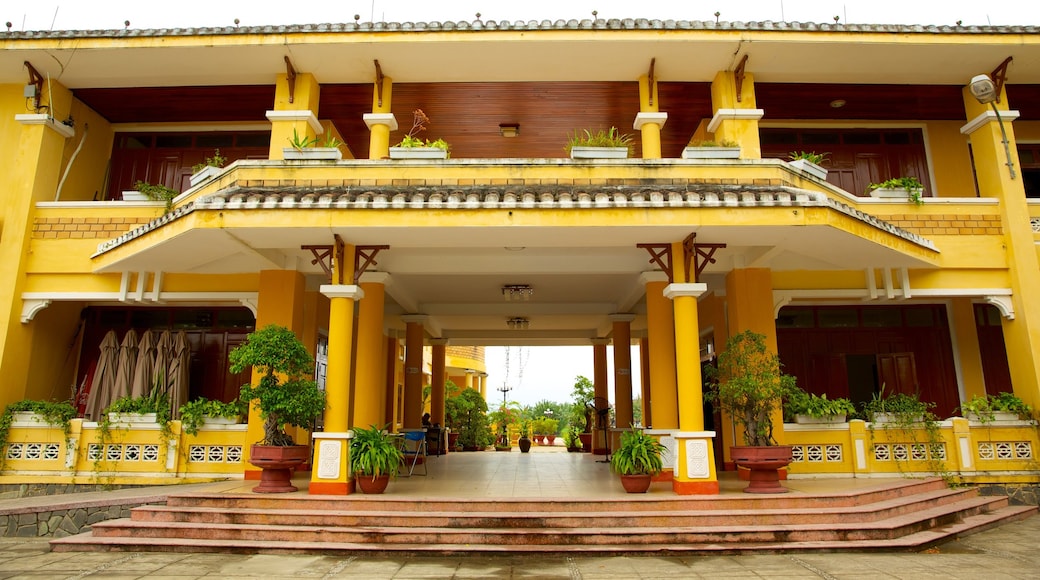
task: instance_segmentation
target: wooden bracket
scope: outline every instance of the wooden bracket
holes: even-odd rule
[[[735,76],[736,102],[741,102],[742,98],[742,86],[745,74],[745,66],[749,56],[745,54],[734,72]]]
[[[672,273],[672,256],[670,244],[657,244],[647,243],[645,244],[637,244],[637,247],[642,248],[647,250],[651,257],[649,262],[657,265],[667,276],[670,283],[674,281]]]
[[[378,60],[374,60],[376,74],[377,104],[378,108],[383,106],[383,88],[384,76],[379,63]]]
[[[354,275],[353,283],[357,284],[361,276],[369,267],[378,264],[375,259],[380,250],[387,250],[391,247],[388,245],[371,245],[369,246],[356,246],[355,256]]]
[[[654,74],[655,64],[656,58],[652,58],[649,68],[648,75],[648,84],[649,106],[653,106],[654,102],[655,84],[655,80]]]
[[[284,56],[284,60],[286,65],[289,96],[288,101],[290,103],[294,103],[295,82],[297,74],[288,56]]]
[[[42,94],[44,79],[29,61],[24,61],[24,66],[28,69],[29,79],[29,84],[35,86],[35,92],[33,104],[33,108],[34,112],[39,112]]]
[[[710,264],[717,263],[713,256],[716,251],[726,247],[726,244],[715,243],[709,244],[699,244],[695,242],[696,233],[692,233],[683,240],[684,256],[684,265],[687,281],[696,282],[699,278],[705,268]],[[692,258],[695,266],[693,279],[690,278],[690,264]]]
[[[1012,61],[1012,57],[1009,56],[997,67],[993,71],[990,75],[994,82],[998,104],[1000,101],[1000,95],[1007,76],[1007,67]]]
[[[301,249],[310,251],[315,258],[311,261],[312,265],[319,265],[332,283],[340,285],[344,283],[343,269],[345,248],[345,244],[338,234],[334,234],[334,245],[302,245]]]
[[[333,250],[333,246],[327,245],[302,245],[301,249],[310,251],[315,258],[310,263],[313,265],[318,264],[331,281],[333,275],[333,267],[332,262]]]

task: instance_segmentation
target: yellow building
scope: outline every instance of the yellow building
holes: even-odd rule
[[[430,377],[486,390],[481,346],[595,344],[597,395],[613,388],[618,426],[631,421],[632,372],[642,372],[651,426],[672,440],[676,493],[712,493],[733,433],[704,414],[699,353],[713,351],[739,329],[761,331],[805,389],[865,402],[881,389],[921,392],[944,418],[971,395],[1009,391],[1040,407],[1040,299],[1036,242],[1040,209],[1040,121],[1040,38],[1029,28],[873,26],[599,20],[578,22],[351,24],[207,29],[11,32],[0,38],[0,150],[4,153],[0,307],[0,404],[27,398],[63,399],[86,383],[107,331],[185,329],[192,346],[190,395],[229,400],[244,379],[226,373],[226,354],[253,329],[273,322],[291,327],[319,356],[331,405],[324,420],[326,434],[386,421],[417,427],[424,376],[423,347],[430,347]],[[612,128],[632,136],[628,159],[571,159],[566,152],[569,138]],[[450,159],[398,159],[393,147],[409,133],[419,110],[429,120],[419,138],[450,143]],[[924,184],[920,200],[871,196],[871,184],[912,176]],[[792,472],[870,472],[869,462],[854,462],[855,425],[837,465],[794,465]],[[138,180],[178,190],[171,203],[127,199]],[[827,153],[825,178],[788,161],[798,151]],[[193,166],[219,154],[230,161],[214,176],[192,182]],[[700,158],[707,139],[737,147],[730,158]],[[986,74],[997,99],[983,103],[970,90],[975,76]],[[332,158],[300,161],[302,142],[330,146]],[[628,360],[631,342],[643,341],[645,361]],[[1032,441],[1012,458],[1033,461]],[[430,404],[435,416],[444,409],[436,387]],[[614,361],[614,377],[605,377],[609,343]],[[795,442],[805,434],[779,432],[780,441]]]

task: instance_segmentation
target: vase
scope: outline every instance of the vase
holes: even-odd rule
[[[374,477],[368,475],[356,474],[355,481],[363,493],[368,494],[380,494],[384,493],[388,485],[390,475],[386,474]]]
[[[528,453],[532,445],[532,440],[528,437],[522,437],[518,439],[518,443],[521,453]]]
[[[750,478],[749,485],[743,491],[747,493],[769,494],[788,493],[787,489],[780,484],[779,469],[786,467],[793,459],[792,446],[732,446],[731,451],[731,457],[738,467],[742,467],[750,470]]]
[[[283,493],[297,491],[298,488],[291,484],[291,478],[294,470],[310,458],[310,448],[306,445],[280,446],[263,445],[253,444],[251,448],[249,462],[254,466],[262,469],[260,484],[251,490],[257,493]]]
[[[623,487],[627,493],[646,493],[650,486],[652,480],[652,476],[648,474],[640,474],[636,475],[621,475],[620,479]]]

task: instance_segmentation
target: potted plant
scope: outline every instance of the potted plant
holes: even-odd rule
[[[826,394],[820,395],[809,393],[799,388],[794,388],[785,398],[784,407],[785,415],[800,424],[825,424],[844,423],[849,415],[855,413],[855,407],[850,400],[846,398],[828,399]]]
[[[0,469],[2,469],[6,454],[9,430],[13,426],[62,426],[67,446],[70,433],[70,421],[77,416],[77,410],[67,401],[56,402],[50,401],[38,401],[29,399],[8,404],[0,416]]]
[[[427,129],[426,125],[430,123],[429,117],[420,109],[414,109],[413,114],[413,125],[402,141],[389,149],[390,159],[447,159],[450,155],[450,145],[441,138],[434,141],[420,139],[417,135]]]
[[[764,335],[746,330],[730,337],[717,359],[717,367],[708,367],[713,386],[708,397],[742,427],[744,445],[731,447],[731,456],[736,465],[750,469],[750,484],[744,491],[750,493],[783,493],[788,491],[780,485],[778,470],[789,464],[792,458],[792,446],[779,446],[773,435],[773,416],[780,408],[782,398],[795,387],[795,378],[783,373],[778,356],[767,348]]]
[[[610,459],[612,468],[619,474],[624,489],[629,493],[645,493],[649,488],[653,476],[658,475],[663,469],[662,455],[666,450],[665,446],[651,436],[637,429],[622,432],[619,447],[613,451]]]
[[[601,129],[595,132],[586,129],[582,131],[575,130],[568,140],[565,149],[572,159],[625,159],[631,155],[633,135],[629,134],[623,134],[614,126],[607,130]]]
[[[827,157],[830,153],[821,153],[801,151],[793,151],[789,153],[789,166],[825,181],[828,171],[826,168],[822,167],[823,163],[827,162]]]
[[[353,428],[353,437],[350,441],[350,460],[351,472],[355,474],[355,481],[365,494],[378,494],[384,492],[391,477],[395,477],[403,461],[403,453],[387,430],[373,425],[369,428]]]
[[[164,424],[171,419],[171,409],[168,395],[160,388],[153,388],[148,394],[140,397],[125,396],[115,400],[104,410],[103,415],[110,424],[118,424],[153,423]]]
[[[893,178],[877,183],[871,183],[868,187],[868,194],[872,197],[878,198],[899,199],[904,199],[908,200],[916,205],[920,205],[924,202],[922,198],[923,192],[923,185],[916,177],[910,176],[905,177]]]
[[[1032,408],[1012,392],[1002,392],[996,395],[974,396],[959,407],[967,420],[982,423],[1003,422],[1023,419],[1028,420],[1032,418]]]
[[[333,136],[330,129],[325,131],[326,136],[324,140],[299,135],[294,127],[293,135],[289,140],[291,147],[283,149],[283,159],[288,160],[342,160],[342,153],[339,148],[343,142]]]
[[[518,422],[518,435],[519,433],[518,443],[521,453],[528,453],[532,445],[532,440],[530,439],[531,421],[525,419]]]
[[[578,429],[573,426],[569,426],[564,433],[564,439],[566,446],[568,452],[582,452],[582,443]]]
[[[545,430],[546,444],[550,446],[554,444],[559,424],[559,420],[551,417],[545,419]]]
[[[135,190],[146,200],[164,202],[164,210],[167,214],[172,208],[172,201],[181,193],[176,190],[163,185],[155,184],[150,184],[140,180],[135,183]],[[123,192],[123,199],[126,201],[141,201],[142,199],[127,195],[130,192]]]
[[[287,327],[271,324],[248,335],[246,341],[234,349],[229,356],[231,373],[237,374],[252,366],[254,375],[259,377],[255,384],[244,384],[241,389],[241,400],[258,407],[264,428],[264,439],[251,447],[250,462],[263,470],[260,485],[252,490],[263,493],[273,493],[295,491],[290,481],[292,470],[310,457],[309,445],[296,445],[285,429],[286,424],[298,427],[311,427],[315,419],[323,413],[326,405],[324,394],[312,378],[313,360],[303,344]]]
[[[459,408],[461,415],[457,418],[459,433],[458,443],[464,451],[475,451],[484,449],[492,440],[487,417],[487,404],[482,395],[474,389],[466,388],[458,395],[462,400]]]
[[[583,450],[591,453],[592,441],[592,434],[594,407],[593,403],[595,398],[593,382],[586,377],[580,375],[576,377],[572,392],[573,402],[570,411],[570,421],[572,426],[580,425],[580,438]]]
[[[241,422],[241,418],[247,412],[246,405],[239,399],[226,403],[201,397],[183,404],[179,409],[179,413],[183,431],[190,435],[197,435],[199,428],[204,425],[214,426],[219,425],[237,424]]]
[[[878,392],[873,395],[871,400],[864,405],[864,415],[868,421],[878,424],[897,424],[905,426],[930,420],[934,418],[930,410],[935,404],[921,401],[916,394],[903,393],[885,394],[886,386],[883,384]]]
[[[203,162],[193,165],[192,170],[192,174],[189,179],[190,186],[193,187],[210,179],[220,174],[223,167],[227,162],[227,158],[220,155],[219,149],[215,149],[213,157],[206,157]]]
[[[490,422],[496,425],[497,435],[495,441],[495,447],[496,451],[503,451],[507,452],[511,450],[511,440],[509,432],[510,426],[516,422],[520,413],[518,406],[514,403],[510,404],[502,403],[497,410],[491,413],[489,417]]]
[[[682,159],[739,159],[741,150],[738,143],[731,141],[725,140],[717,142],[712,140],[705,140],[701,141],[696,141],[685,147],[682,153]]]

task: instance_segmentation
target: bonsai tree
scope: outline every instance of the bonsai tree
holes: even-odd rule
[[[716,368],[709,367],[709,376],[714,382],[709,397],[742,426],[745,444],[751,446],[768,446],[778,444],[773,436],[772,416],[780,407],[783,396],[795,388],[795,377],[782,373],[778,356],[767,349],[764,335],[746,330],[729,338],[723,351],[719,354]]]
[[[592,412],[590,407],[595,399],[594,386],[591,380],[586,377],[580,375],[576,377],[571,395],[573,402],[570,414],[570,421],[572,426],[576,426],[581,429],[581,433],[590,433],[593,425],[591,416]]]
[[[241,389],[242,400],[257,405],[264,423],[264,437],[260,445],[289,446],[294,445],[293,438],[283,430],[286,424],[298,427],[310,427],[313,421],[325,411],[325,397],[312,378],[313,360],[304,346],[292,331],[284,327],[272,324],[250,334],[245,342],[234,349],[229,355],[231,373],[239,373],[251,366],[261,377],[256,384],[244,384]]]
[[[459,434],[459,442],[462,446],[481,449],[488,445],[492,438],[487,419],[487,404],[483,397],[475,389],[467,388],[459,394],[458,410],[460,414],[457,418]]]

